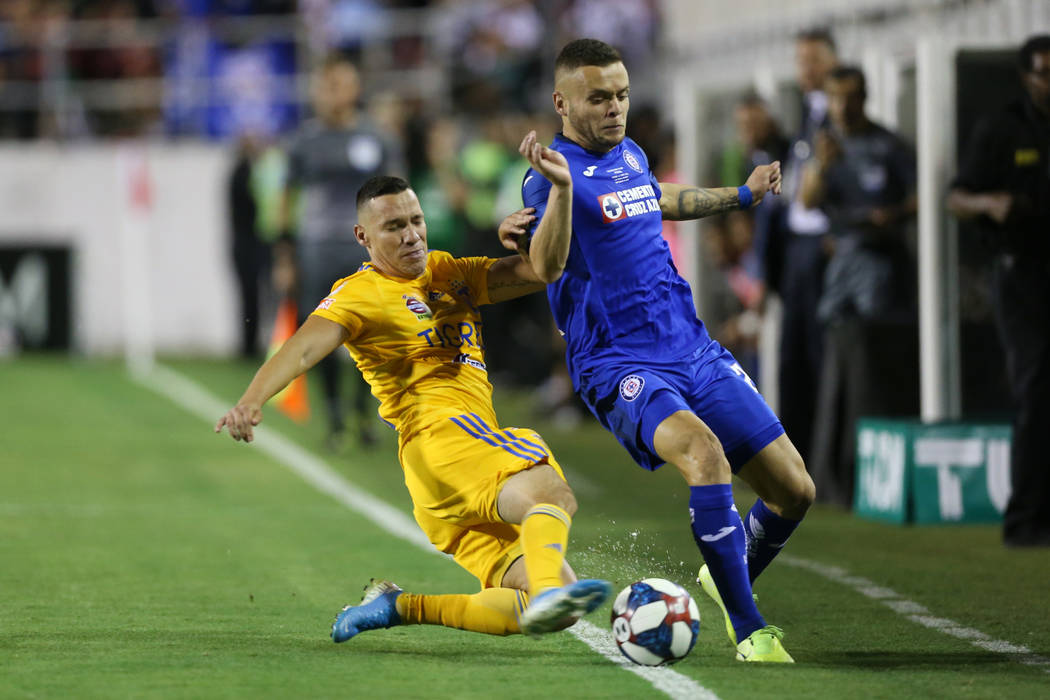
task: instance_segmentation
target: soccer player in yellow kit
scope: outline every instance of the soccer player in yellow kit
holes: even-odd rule
[[[345,344],[380,402],[380,415],[399,431],[399,455],[418,524],[438,549],[449,554],[480,581],[482,590],[472,595],[418,595],[405,592],[389,581],[372,581],[360,605],[343,608],[332,628],[333,641],[342,642],[363,631],[401,624],[434,624],[492,634],[542,634],[567,627],[607,599],[612,585],[602,580],[577,580],[564,557],[576,501],[560,467],[539,435],[531,430],[498,426],[483,358],[484,338],[478,307],[542,290],[547,271],[569,254],[566,240],[533,238],[529,256],[456,258],[444,252],[427,250],[424,218],[416,195],[402,179],[378,175],[364,184],[357,196],[356,238],[371,257],[356,273],[338,281],[295,335],[259,371],[237,404],[215,424],[216,433],[226,426],[234,440],[252,441],[252,427],[261,421],[261,406],[283,387],[339,345]],[[531,165],[554,182],[546,215],[571,218],[571,177],[562,155],[541,147],[529,151]],[[514,248],[531,217],[525,211],[509,216],[500,230],[505,247]]]

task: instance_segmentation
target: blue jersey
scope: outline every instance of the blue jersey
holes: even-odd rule
[[[579,377],[606,362],[638,359],[668,361],[684,358],[711,342],[705,327],[697,317],[690,288],[674,266],[667,243],[661,235],[660,189],[642,149],[629,138],[604,154],[592,152],[558,134],[551,147],[566,156],[573,179],[572,240],[566,267],[560,279],[548,286],[548,298],[556,322],[567,343],[568,366],[575,385],[580,387]],[[522,181],[523,205],[536,208],[537,225],[544,212],[552,183],[531,168]]]

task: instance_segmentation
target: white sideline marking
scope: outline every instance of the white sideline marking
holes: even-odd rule
[[[379,527],[429,553],[447,556],[434,548],[413,519],[397,509],[355,486],[313,454],[268,428],[256,428],[253,444],[322,492],[334,498],[345,506],[370,520]],[[569,631],[598,654],[648,681],[658,690],[677,700],[696,699],[717,700],[717,695],[690,678],[669,668],[636,666],[622,656],[608,632],[581,619]],[[228,410],[228,406],[195,382],[170,368],[156,363],[151,372],[132,375],[135,381],[167,398],[190,413],[202,418],[211,425]]]
[[[1026,647],[1001,640],[997,640],[978,630],[964,626],[950,619],[932,616],[927,608],[913,601],[907,600],[891,589],[879,586],[864,577],[852,576],[843,568],[819,563],[785,554],[778,556],[778,562],[791,566],[804,569],[846,586],[865,596],[878,601],[895,612],[920,625],[966,641],[984,650],[1009,655],[1026,665],[1047,667],[1046,672],[1050,673],[1050,658],[1039,656]]]
[[[637,665],[628,661],[619,650],[608,631],[582,619],[572,626],[568,631],[610,661],[648,681],[657,689],[676,699],[717,700],[717,695],[692,679],[666,667],[652,667]]]

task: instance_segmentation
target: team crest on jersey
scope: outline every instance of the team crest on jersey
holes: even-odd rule
[[[625,162],[634,170],[639,173],[643,172],[642,167],[638,160],[633,153],[625,149],[623,155]]]
[[[635,400],[640,394],[644,387],[645,381],[643,377],[636,375],[628,375],[620,381],[619,389],[619,393],[624,400],[630,402]]]
[[[616,193],[607,193],[597,197],[601,210],[604,223],[609,223],[623,219],[626,215],[625,209],[619,197]]]
[[[428,306],[422,301],[412,296],[404,295],[406,306],[411,312],[415,314],[418,320],[430,319],[434,316]]]

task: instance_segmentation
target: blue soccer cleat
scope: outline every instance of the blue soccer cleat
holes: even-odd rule
[[[404,592],[396,584],[383,580],[372,579],[366,588],[361,602],[358,606],[347,605],[337,616],[332,626],[331,636],[334,642],[339,643],[349,640],[361,632],[375,629],[386,628],[401,624],[401,618],[396,609],[396,599]]]
[[[596,579],[586,579],[557,588],[551,588],[541,593],[532,600],[520,619],[520,626],[523,633],[535,637],[568,627],[585,614],[594,610],[608,598],[612,590],[611,584],[607,581]]]

